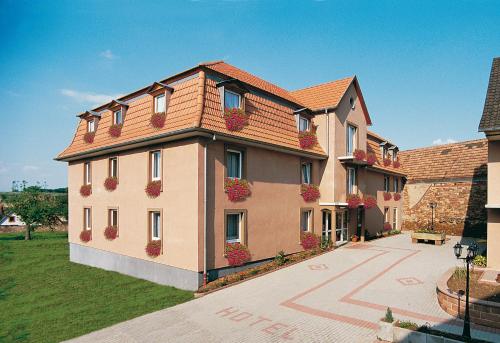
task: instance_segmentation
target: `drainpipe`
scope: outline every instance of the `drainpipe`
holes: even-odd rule
[[[204,146],[204,175],[203,204],[203,209],[204,215],[203,222],[204,238],[203,261],[203,286],[206,286],[208,280],[207,269],[207,155],[208,145],[211,141],[207,140]],[[216,140],[215,133],[212,138],[212,142]]]
[[[327,154],[329,158],[330,144],[329,145],[330,138],[330,130],[329,119],[328,110],[329,109],[325,108],[325,115],[327,123]]]

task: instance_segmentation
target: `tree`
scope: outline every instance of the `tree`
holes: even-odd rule
[[[47,226],[51,227],[59,222],[59,216],[62,215],[61,203],[56,198],[54,194],[43,192],[42,188],[38,186],[24,187],[17,195],[13,197],[9,205],[9,211],[16,213],[26,225],[25,240],[31,240],[31,232],[38,226]]]

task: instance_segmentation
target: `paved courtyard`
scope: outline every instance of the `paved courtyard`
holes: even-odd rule
[[[449,315],[440,308],[435,293],[436,281],[446,270],[458,264],[452,249],[458,238],[454,237],[442,246],[412,244],[409,236],[404,234],[361,244],[344,247],[301,263],[208,295],[184,304],[150,314],[77,338],[74,342],[266,342],[374,342],[376,338],[377,322],[385,313],[387,306],[392,308],[395,319],[409,320],[422,324],[428,323],[442,330],[461,333],[462,323]],[[474,327],[472,336],[500,343],[500,331],[484,330]]]

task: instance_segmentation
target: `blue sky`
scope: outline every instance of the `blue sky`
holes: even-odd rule
[[[295,89],[356,74],[374,123],[373,130],[393,140],[403,149],[431,145],[435,142],[481,138],[477,128],[482,111],[492,58],[500,55],[500,7],[498,1],[173,1],[31,1],[0,1],[0,118],[1,132],[0,155],[0,191],[9,190],[12,180],[46,181],[50,187],[66,186],[66,164],[51,160],[71,141],[77,122],[75,115],[120,94],[124,94],[205,61],[222,59],[287,89]]]

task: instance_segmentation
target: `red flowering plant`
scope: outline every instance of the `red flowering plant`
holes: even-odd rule
[[[83,137],[83,139],[86,143],[90,144],[94,142],[95,134],[95,132],[86,132]]]
[[[83,197],[87,197],[91,195],[92,191],[92,187],[89,183],[89,185],[82,185],[80,189],[80,193]]]
[[[250,261],[251,259],[251,255],[248,249],[245,245],[244,245],[237,242],[233,243],[226,243],[225,248],[225,256],[227,259],[230,266],[241,266]]]
[[[356,161],[361,161],[365,160],[366,156],[366,154],[364,150],[360,149],[355,149],[353,153],[353,156]]]
[[[229,200],[233,202],[241,201],[250,196],[251,193],[249,187],[248,181],[243,179],[229,178],[230,177],[224,179],[224,188]]]
[[[315,201],[320,197],[320,193],[319,189],[317,185],[309,184],[302,184],[301,187],[301,191],[300,193],[303,198],[306,202],[311,202]]]
[[[347,207],[351,209],[359,207],[361,204],[361,199],[358,195],[354,194],[351,194],[347,196]]]
[[[104,184],[105,189],[109,191],[112,191],[116,189],[118,184],[118,179],[115,177],[109,177],[105,179]]]
[[[115,226],[110,226],[112,225],[105,227],[104,234],[105,238],[109,240],[113,240],[117,237],[118,233],[118,228]]]
[[[371,153],[368,153],[366,159],[368,165],[372,166],[376,163],[377,159],[375,154]]]
[[[121,135],[121,131],[123,126],[123,124],[112,124],[109,129],[108,132],[111,137],[118,137]]]
[[[384,158],[383,161],[383,165],[386,167],[390,166],[392,161],[391,160],[390,158]]]
[[[160,255],[161,253],[161,240],[151,240],[146,246],[145,250],[148,256],[152,257],[156,257]]]
[[[146,194],[150,197],[153,198],[155,198],[159,196],[161,192],[161,181],[150,181],[147,185],[145,189]]]
[[[305,250],[309,250],[318,248],[320,243],[320,239],[318,236],[311,232],[303,232],[300,239],[301,243],[300,243]]]
[[[227,129],[231,131],[236,131],[243,130],[244,126],[248,125],[248,116],[242,109],[238,108],[225,108],[224,113],[224,117]]]
[[[392,199],[392,194],[389,192],[384,192],[383,195],[385,201],[388,201]]]
[[[303,149],[309,149],[316,145],[317,143],[317,137],[315,132],[311,131],[300,131],[298,136],[299,140],[300,147]]]
[[[399,159],[395,159],[397,160],[393,161],[393,167],[395,168],[399,168],[401,165]]]
[[[81,241],[86,243],[90,241],[92,237],[91,230],[82,230],[80,234],[80,239]]]
[[[370,209],[376,207],[377,203],[377,200],[372,196],[368,195],[363,198],[364,209]]]
[[[392,228],[391,224],[389,222],[385,222],[383,226],[383,230],[386,231],[390,231]]]
[[[166,113],[164,112],[157,112],[159,113],[155,113],[151,116],[150,121],[151,126],[158,129],[163,127],[165,123],[166,117]]]
[[[401,198],[401,194],[399,193],[395,193],[393,197],[395,201],[399,201]]]

